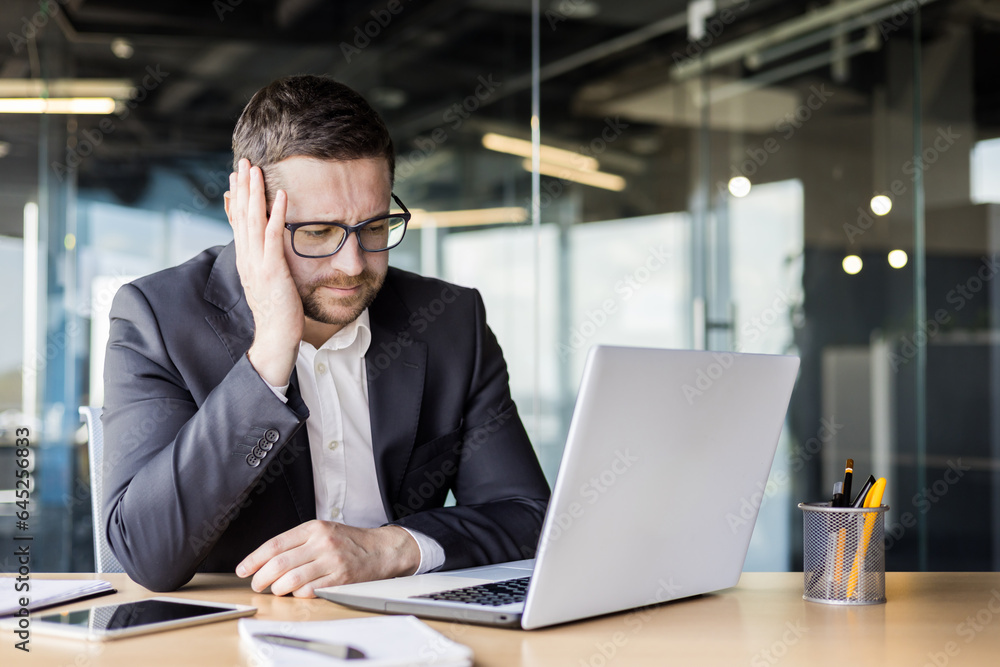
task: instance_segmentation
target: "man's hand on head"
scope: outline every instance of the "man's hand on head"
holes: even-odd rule
[[[370,529],[359,528],[333,522],[312,520],[274,537],[246,557],[235,569],[239,577],[253,576],[251,587],[259,593],[270,587],[275,595],[291,594],[296,597],[315,597],[314,590],[322,587],[388,578],[412,574],[418,569],[420,561],[419,547],[413,537],[403,528],[393,525]]]
[[[248,353],[250,361],[261,377],[274,386],[286,385],[294,365],[304,326],[304,317],[301,299],[284,255],[284,230],[287,195],[283,190],[277,190],[269,219],[267,212],[263,174],[259,167],[251,166],[248,160],[240,159],[237,173],[230,174],[230,190],[225,197],[227,214],[234,233],[238,272],[255,324],[254,341]]]

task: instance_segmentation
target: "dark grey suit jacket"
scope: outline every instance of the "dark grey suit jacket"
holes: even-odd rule
[[[277,398],[251,366],[245,354],[253,339],[253,320],[236,270],[234,245],[209,249],[185,264],[126,284],[114,298],[105,370],[104,528],[115,555],[135,582],[156,591],[174,590],[189,581],[196,571],[232,571],[242,559],[268,539],[316,516],[306,419],[308,415],[293,374],[286,404]],[[507,372],[500,348],[486,323],[483,302],[476,291],[390,268],[385,284],[369,310],[373,336],[366,357],[375,468],[384,507],[391,522],[420,531],[441,543],[446,556],[445,569],[532,557],[550,492],[509,393]],[[458,506],[443,509],[448,490],[453,490]]]

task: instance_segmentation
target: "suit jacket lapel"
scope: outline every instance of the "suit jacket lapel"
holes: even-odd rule
[[[236,267],[236,256],[234,243],[229,243],[219,254],[213,266],[203,295],[204,299],[225,312],[221,314],[205,316],[206,321],[216,332],[228,351],[234,366],[247,351],[254,338],[254,326],[252,314],[246,300]]]
[[[392,507],[397,501],[404,473],[415,442],[423,393],[427,354],[426,343],[399,335],[408,328],[409,311],[402,302],[391,285],[392,269],[389,277],[369,310],[372,338],[366,357],[370,415],[376,472],[386,514],[390,520],[396,518]]]
[[[316,518],[316,504],[313,474],[307,427],[303,424],[286,446],[291,449],[295,457],[290,464],[283,466],[284,476],[301,522],[309,521]],[[293,369],[287,393],[288,406],[300,414],[308,414],[308,410],[301,397],[296,369]]]
[[[225,312],[205,318],[224,344],[231,358],[231,363],[224,370],[219,381],[244,356],[252,343],[254,335],[253,317],[246,300],[236,267],[235,243],[230,243],[220,252],[207,282],[203,298]],[[287,485],[301,523],[315,518],[315,494],[307,429],[304,424],[285,446],[292,451],[294,458],[288,463],[281,466],[281,473]],[[293,369],[287,396],[289,406],[299,414],[309,414],[299,392],[297,372]],[[284,461],[287,456],[278,460]]]

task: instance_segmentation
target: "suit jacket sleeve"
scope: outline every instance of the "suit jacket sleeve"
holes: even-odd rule
[[[173,590],[188,582],[266,470],[307,417],[274,396],[244,354],[213,389],[193,390],[177,365],[194,355],[170,347],[194,349],[206,346],[205,328],[190,320],[189,339],[164,338],[161,323],[143,292],[133,284],[122,287],[113,303],[105,370],[105,407],[103,417],[105,437],[104,482],[105,532],[113,551],[131,578],[155,592]],[[263,460],[254,467],[253,450],[265,436],[275,439]]]
[[[445,550],[445,570],[534,557],[541,526],[549,496],[549,488],[510,394],[507,368],[498,342],[486,323],[485,310],[480,294],[474,290],[463,290],[463,300],[472,301],[473,343],[469,346],[455,345],[451,354],[468,355],[468,359],[448,359],[443,363],[453,367],[470,367],[461,418],[462,426],[460,436],[448,452],[407,475],[409,490],[403,490],[396,506],[394,523],[420,531],[438,541]],[[425,486],[438,480],[449,480],[458,506],[422,509]],[[437,393],[432,385],[425,392],[425,401],[435,400]],[[458,379],[451,375],[449,382],[454,384]]]

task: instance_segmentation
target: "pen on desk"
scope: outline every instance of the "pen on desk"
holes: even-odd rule
[[[364,652],[348,645],[275,634],[255,633],[252,638],[268,644],[308,651],[344,660],[364,659],[366,656]]]
[[[851,503],[851,498],[853,471],[854,462],[852,458],[848,458],[846,462],[844,480],[842,494],[843,492],[843,504],[840,506],[849,506]]]
[[[851,504],[848,506],[855,508],[861,508],[864,506],[864,502],[869,491],[875,483],[876,479],[873,475],[869,475],[867,479],[860,489],[857,495],[852,502],[848,498],[847,501]]]
[[[842,493],[843,483],[838,481],[834,484],[831,503],[831,507],[842,507],[845,505],[843,491]]]

